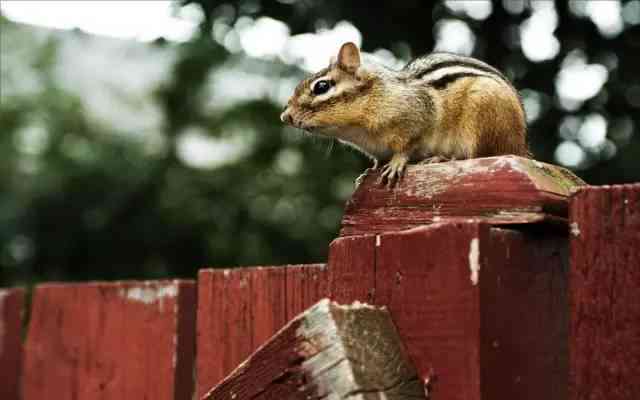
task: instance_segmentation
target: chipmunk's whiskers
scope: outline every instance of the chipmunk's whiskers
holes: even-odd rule
[[[334,147],[335,141],[335,139],[331,139],[328,146],[325,154],[325,158],[328,159],[330,156]]]

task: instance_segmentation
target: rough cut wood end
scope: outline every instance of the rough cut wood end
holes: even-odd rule
[[[567,226],[568,199],[574,191],[586,184],[582,180],[564,168],[516,156],[500,156],[442,163],[409,165],[401,181],[392,190],[378,183],[380,172],[371,172],[366,176],[347,204],[342,223],[341,236],[397,231],[444,221],[475,219],[495,225],[505,225],[539,223],[551,223],[563,227]]]
[[[204,396],[202,400],[263,399],[364,399],[383,398],[392,400],[425,398],[425,389],[408,357],[386,309],[355,303],[350,306],[342,306],[324,299],[293,320],[272,338],[228,377]]]

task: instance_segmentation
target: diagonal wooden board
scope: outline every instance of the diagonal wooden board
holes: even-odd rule
[[[368,173],[347,204],[342,222],[341,236],[372,234],[402,230],[438,222],[465,220],[471,218],[494,225],[507,225],[537,223],[551,223],[563,227],[567,226],[568,200],[572,193],[586,184],[568,170],[557,166],[515,156],[501,156],[431,164],[410,165],[401,181],[392,189],[377,183],[380,172]]]
[[[425,387],[408,357],[387,310],[358,303],[347,306],[342,306],[324,299],[294,319],[260,348],[228,377],[201,398],[202,400],[265,399],[357,399],[387,399],[392,400],[425,399]]]

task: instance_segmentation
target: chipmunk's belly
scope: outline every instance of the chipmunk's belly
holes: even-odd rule
[[[352,147],[369,156],[379,160],[386,160],[390,159],[392,155],[392,151],[374,136],[370,134],[367,130],[357,127],[348,127],[346,128],[340,128],[336,136],[340,142]]]
[[[465,146],[460,134],[452,132],[439,131],[425,137],[419,152],[418,158],[422,158],[422,159],[434,156],[439,156],[448,158],[465,159],[470,157],[470,149]]]

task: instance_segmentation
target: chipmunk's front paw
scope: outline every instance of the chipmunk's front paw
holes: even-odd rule
[[[402,177],[406,166],[408,162],[408,157],[403,155],[397,154],[392,157],[392,159],[382,168],[382,173],[378,181],[378,184],[382,184],[386,183],[387,188],[390,188],[396,184]]]

